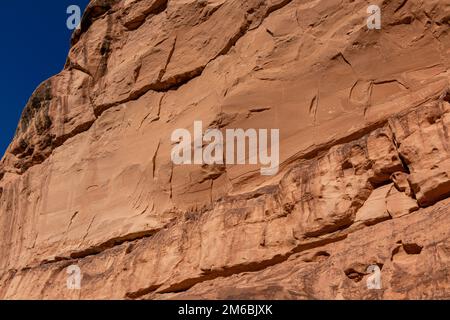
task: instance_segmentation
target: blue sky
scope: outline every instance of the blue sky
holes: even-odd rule
[[[1,70],[0,75],[0,105],[1,109],[0,124],[1,131],[0,140],[0,149],[1,157],[12,139],[23,108],[34,90],[41,82],[62,70],[69,50],[71,31],[65,26],[68,16],[66,12],[68,5],[79,5],[83,12],[89,0],[15,0],[1,2],[0,33],[0,40],[2,44],[0,51]]]

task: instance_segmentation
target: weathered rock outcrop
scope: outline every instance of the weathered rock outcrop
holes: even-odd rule
[[[381,8],[382,29],[369,31],[366,24],[368,2],[359,0],[95,0],[90,3],[72,40],[72,45],[64,71],[40,85],[25,108],[14,138],[0,165],[0,299],[109,298],[129,299],[216,298],[360,299],[450,298],[450,277],[448,271],[450,256],[450,73],[450,0],[373,0]],[[280,172],[274,177],[261,176],[258,165],[207,166],[203,165],[176,166],[171,162],[171,134],[176,128],[191,128],[197,119],[213,128],[249,128],[280,129]],[[68,290],[66,267],[75,264],[79,266],[83,275],[81,290]],[[381,268],[382,289],[370,291],[366,285],[369,265]]]

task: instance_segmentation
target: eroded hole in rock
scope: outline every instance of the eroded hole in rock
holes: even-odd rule
[[[450,90],[448,91],[446,91],[448,92],[444,95],[443,100],[449,103],[450,103]]]
[[[418,255],[422,253],[423,247],[415,243],[402,243],[402,241],[399,241],[396,243],[400,244],[392,251],[391,260],[400,259],[407,256],[412,255]]]
[[[353,167],[352,163],[348,160],[346,160],[342,165],[342,170],[351,169],[353,169]]]
[[[133,252],[134,248],[134,243],[133,245],[132,243],[128,245],[126,249],[126,254],[129,254]]]
[[[323,261],[329,258],[331,254],[325,251],[319,251],[314,255],[313,260],[315,262]]]
[[[382,263],[376,262],[378,263],[372,263],[367,265],[359,264],[356,265],[352,267],[346,269],[344,272],[348,278],[357,283],[363,280],[366,276],[371,274],[370,270],[370,266],[377,266],[381,271],[383,268],[384,264]]]
[[[360,282],[363,278],[365,275],[365,273],[359,272],[352,268],[349,268],[344,271],[347,277],[353,281],[356,282]]]
[[[344,161],[346,162],[343,162],[341,167],[343,172],[344,176],[349,176],[354,174],[355,173],[355,169],[352,163],[348,160]]]
[[[410,161],[401,154],[399,152],[399,158],[405,171],[409,176],[410,172],[411,174],[409,166],[411,163],[411,161]]]
[[[310,256],[306,257],[304,260],[304,261],[309,263],[312,262],[321,262],[326,260],[331,256],[330,253],[329,253],[325,251],[319,251]]]
[[[423,247],[417,244],[413,243],[411,244],[403,244],[403,248],[407,254],[413,255],[417,255],[421,253],[423,248]]]

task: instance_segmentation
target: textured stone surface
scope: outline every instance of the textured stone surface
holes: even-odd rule
[[[450,60],[449,0],[373,1],[382,8],[382,30],[367,30],[367,1],[358,0],[204,0],[92,0],[72,38],[72,45],[64,71],[39,86],[24,109],[16,134],[0,165],[0,298],[66,298],[70,299],[107,298],[131,299],[210,298],[369,299],[450,298],[449,260],[450,256],[449,230],[450,160],[449,136],[450,108],[449,64]],[[275,177],[261,177],[258,165],[200,166],[174,166],[170,159],[172,131],[181,127],[191,130],[196,119],[213,128],[280,129],[280,172]],[[66,289],[67,267],[76,263],[83,271],[82,290]],[[367,266],[377,264],[382,270],[383,290],[367,290]]]

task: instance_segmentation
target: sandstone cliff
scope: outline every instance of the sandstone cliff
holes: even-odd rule
[[[450,139],[450,0],[117,0],[95,0],[90,3],[72,40],[72,46],[63,72],[40,84],[26,105],[13,140],[0,165],[0,299],[78,299],[107,298],[132,299],[208,298],[315,299],[413,299],[450,298]],[[257,165],[206,166],[175,166],[171,160],[171,132],[178,128],[191,128],[196,119],[214,128],[280,128],[280,172],[274,177],[261,176]],[[67,266],[78,265],[83,273],[81,290],[67,290]],[[382,29],[369,31],[366,22],[370,3],[381,7]],[[368,290],[366,283],[370,264],[381,268],[382,289]]]

